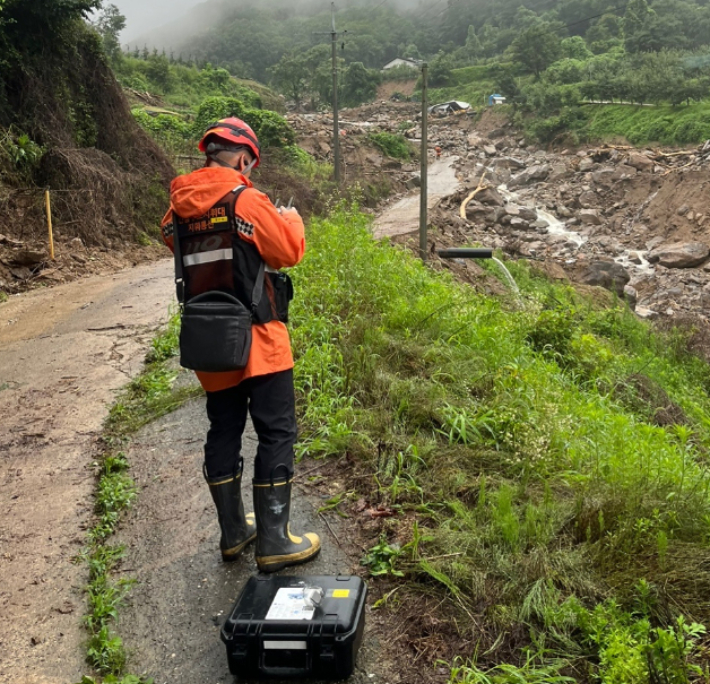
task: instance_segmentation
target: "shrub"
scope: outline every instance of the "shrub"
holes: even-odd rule
[[[369,138],[371,142],[387,156],[399,159],[407,160],[411,158],[413,154],[412,148],[406,138],[399,134],[392,134],[384,132],[370,134]]]
[[[206,99],[200,106],[193,127],[193,132],[195,139],[201,137],[206,128],[218,120],[229,117],[241,118],[253,128],[263,147],[285,147],[295,144],[295,133],[286,120],[277,113],[266,110],[247,108],[242,101],[235,98],[219,97],[212,97]]]

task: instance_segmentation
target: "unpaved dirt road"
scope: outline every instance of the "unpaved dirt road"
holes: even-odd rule
[[[27,684],[67,684],[79,680],[84,671],[82,618],[84,602],[82,590],[86,580],[83,566],[72,562],[82,547],[93,504],[94,479],[91,466],[96,440],[116,390],[139,372],[153,331],[166,320],[173,293],[171,260],[166,260],[130,269],[110,276],[93,277],[54,288],[30,292],[0,304],[0,541],[0,681]]]
[[[420,211],[420,194],[418,192],[401,199],[384,210],[375,221],[374,228],[374,238],[392,237],[409,233],[418,230]],[[429,166],[428,179],[428,199],[427,204],[430,209],[434,208],[442,199],[458,191],[460,184],[456,174],[455,164],[460,159],[454,155],[433,161]]]

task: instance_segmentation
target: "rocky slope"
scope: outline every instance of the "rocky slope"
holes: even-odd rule
[[[710,295],[710,141],[694,150],[636,149],[622,145],[550,151],[527,145],[519,132],[506,124],[491,110],[479,120],[463,115],[430,120],[430,156],[438,146],[443,156],[455,156],[458,177],[464,189],[453,188],[430,214],[432,248],[478,244],[502,250],[511,257],[547,262],[547,272],[589,285],[600,285],[626,298],[639,315],[647,318],[689,316],[704,318]],[[386,172],[411,191],[418,185],[417,164],[390,160],[367,146],[367,134],[380,131],[403,132],[415,143],[419,144],[418,105],[382,102],[343,112],[342,130],[346,153],[352,164],[366,164],[375,172]],[[291,116],[308,149],[321,158],[331,157],[330,134],[332,120],[326,115]],[[482,190],[466,206],[461,217],[461,203],[480,185]]]

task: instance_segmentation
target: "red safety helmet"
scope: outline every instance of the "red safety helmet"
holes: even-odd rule
[[[199,143],[199,150],[209,155],[211,143],[215,145],[212,151],[216,152],[231,149],[235,147],[247,147],[256,161],[254,167],[260,166],[260,145],[257,137],[252,128],[242,120],[235,117],[231,117],[220,120],[208,127]]]

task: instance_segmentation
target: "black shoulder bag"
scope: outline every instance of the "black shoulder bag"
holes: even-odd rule
[[[242,302],[228,293],[216,290],[197,295],[185,302],[183,260],[180,245],[180,238],[177,227],[173,235],[177,297],[181,308],[180,363],[184,368],[205,372],[220,372],[242,370],[248,363],[252,340],[253,315]],[[257,303],[261,300],[264,284],[265,264],[262,260],[252,295],[252,302]]]

